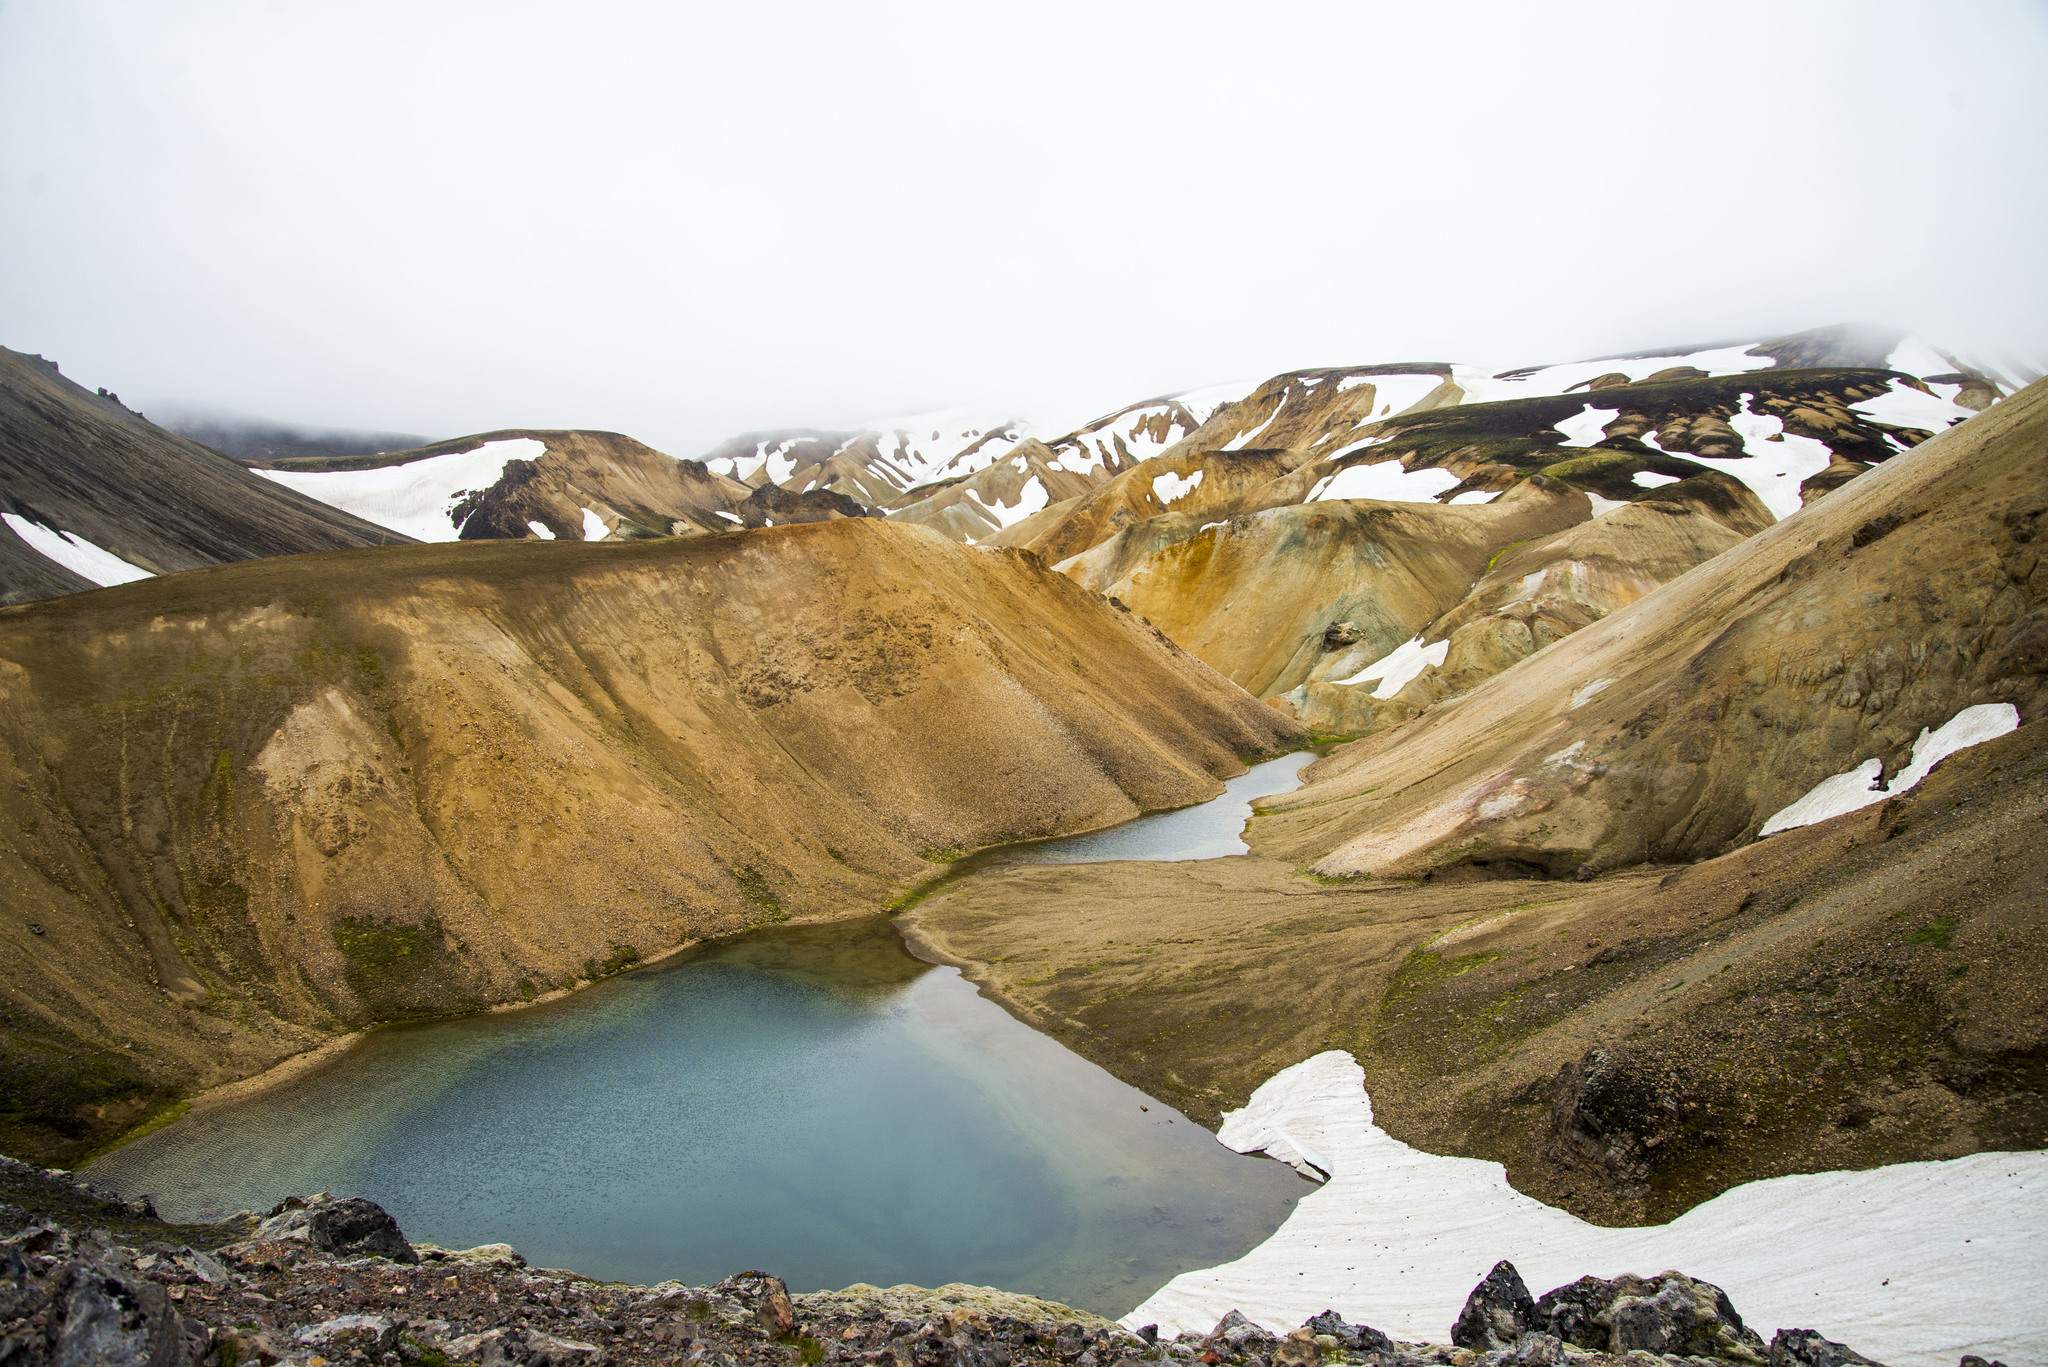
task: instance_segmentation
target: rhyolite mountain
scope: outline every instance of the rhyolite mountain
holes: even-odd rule
[[[1893,333],[1844,329],[1507,371],[1425,359],[1322,368],[1138,403],[1087,424],[947,416],[846,431],[758,431],[684,461],[617,434],[507,429],[400,452],[281,457],[238,472],[240,485],[408,544],[226,565],[0,611],[0,874],[22,914],[0,926],[9,1145],[72,1155],[173,1098],[375,1021],[519,1000],[589,981],[707,933],[885,906],[959,851],[1202,799],[1246,758],[1321,735],[1346,742],[1249,823],[1250,858],[1213,864],[988,868],[913,907],[905,924],[1015,1010],[1126,1078],[1208,1120],[1278,1068],[1338,1043],[1366,1062],[1389,1129],[1431,1150],[1499,1157],[1522,1187],[1598,1219],[1661,1218],[1754,1176],[2047,1143],[2040,841],[2044,613],[2036,529],[2048,466],[2048,397]],[[1979,707],[2020,725],[1865,809],[1760,840],[1768,817],[1861,764],[1899,774],[1922,734]],[[70,460],[118,487],[119,467],[82,445]]]

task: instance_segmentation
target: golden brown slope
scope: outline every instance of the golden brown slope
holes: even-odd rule
[[[1561,530],[1590,515],[1586,495],[1546,480],[1527,481],[1491,504],[1460,506],[1356,500],[1299,504],[1232,518],[1143,558],[1122,577],[1095,582],[1119,568],[1113,559],[1098,568],[1086,557],[1061,567],[1086,585],[1118,596],[1188,649],[1257,696],[1278,694],[1306,681],[1325,659],[1325,630],[1340,621],[1356,625],[1360,665],[1377,659],[1459,602],[1493,559],[1510,546]]]
[[[2037,716],[2048,659],[2048,581],[2033,543],[2048,479],[2048,385],[2038,383],[1976,419],[1883,466],[1657,591],[1401,728],[1342,749],[1314,769],[1309,787],[1271,804],[1272,818],[1256,824],[1256,848],[1333,873],[1420,874],[1461,864],[1534,868],[1555,874],[1715,855],[1751,838],[1763,820],[1823,779],[1874,755],[1896,770],[1916,733],[1977,702],[2013,702],[2027,721]]]
[[[168,1092],[246,1074],[345,1028],[378,1019],[519,1000],[754,921],[874,908],[954,849],[1084,828],[1212,796],[1242,756],[1286,747],[1296,730],[1139,622],[1022,553],[972,551],[925,531],[860,519],[739,534],[625,543],[477,542],[275,560],[186,574],[0,613],[0,880],[11,913],[1,928],[6,1089],[17,1113],[5,1147],[59,1153],[107,1133]]]

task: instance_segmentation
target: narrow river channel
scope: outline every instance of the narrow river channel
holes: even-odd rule
[[[534,1262],[608,1279],[702,1283],[751,1267],[774,1271],[797,1289],[963,1281],[1045,1296],[1106,1315],[1124,1314],[1176,1273],[1237,1258],[1268,1236],[1310,1188],[1283,1164],[1231,1154],[1196,1124],[1011,1018],[950,969],[914,958],[885,916],[823,925],[761,929],[529,1010],[378,1029],[330,1064],[245,1101],[199,1113],[102,1158],[89,1176],[130,1196],[148,1192],[172,1219],[210,1218],[320,1189],[372,1198],[392,1211],[412,1238],[454,1247],[509,1241]],[[985,852],[1012,860],[1176,859],[1236,855],[1249,797],[1291,788],[1307,754],[1254,768],[1215,801],[1085,836]]]

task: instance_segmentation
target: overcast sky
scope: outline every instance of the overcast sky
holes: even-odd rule
[[[622,429],[682,456],[745,428],[820,425],[965,403],[1043,416],[1307,365],[1457,357],[1524,365],[1684,341],[1758,336],[1852,318],[1896,323],[1963,350],[2048,355],[2048,5],[2007,0],[1593,4],[815,3],[200,3],[0,0],[0,344],[53,356],[80,382],[114,388],[133,406],[203,405],[301,422],[449,435],[511,425]]]

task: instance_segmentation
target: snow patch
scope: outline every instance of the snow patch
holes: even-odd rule
[[[1566,444],[1573,447],[1590,447],[1604,438],[1606,425],[1614,420],[1617,410],[1589,407],[1578,414],[1555,424],[1555,428],[1567,437]]]
[[[1615,682],[1614,678],[1601,678],[1589,682],[1576,689],[1572,694],[1568,710],[1576,710],[1584,705]]]
[[[1971,412],[1943,398],[1923,392],[1896,379],[1886,394],[1850,405],[1852,410],[1876,421],[1896,426],[1916,428],[1939,434],[1956,423],[1972,416]]]
[[[526,525],[533,534],[540,539],[551,540],[557,539],[555,533],[543,523],[537,520],[529,520]]]
[[[1335,681],[1342,685],[1353,685],[1374,679],[1381,680],[1370,696],[1379,699],[1390,699],[1427,667],[1441,667],[1447,657],[1449,638],[1426,646],[1422,644],[1422,637],[1418,636],[1347,678]]]
[[[1154,496],[1163,504],[1170,507],[1173,503],[1190,493],[1201,484],[1205,471],[1197,470],[1187,477],[1170,472],[1155,477],[1151,485]]]
[[[253,473],[322,502],[418,540],[446,542],[459,539],[460,526],[453,521],[452,512],[465,494],[490,488],[501,478],[506,463],[514,459],[537,460],[546,452],[545,444],[537,439],[521,438],[488,442],[473,450],[429,457],[397,465],[346,471],[288,471],[257,469]]]
[[[732,513],[721,510],[714,510],[714,515],[737,525],[744,525],[743,519]]]
[[[1884,766],[1880,758],[1869,758],[1850,771],[1823,780],[1806,794],[1768,819],[1758,833],[1763,836],[1811,824],[1866,807],[1915,787],[1941,760],[1961,750],[2008,734],[2020,725],[2018,710],[2010,703],[1976,705],[1960,711],[1938,730],[1923,729],[1915,741],[1909,765],[1897,774],[1888,788],[1879,786]]]
[[[99,586],[103,587],[154,577],[152,573],[132,564],[74,533],[52,529],[13,513],[6,513],[0,518],[18,537],[43,556]]]
[[[1448,501],[1453,505],[1460,505],[1483,504],[1491,501],[1499,496],[1499,491],[1492,491],[1474,490],[1456,495]]]
[[[2048,1152],[1984,1153],[1958,1159],[1775,1178],[1737,1186],[1663,1226],[1597,1227],[1514,1190],[1497,1163],[1427,1154],[1395,1140],[1375,1124],[1362,1070],[1349,1053],[1331,1050],[1281,1071],[1256,1090],[1244,1109],[1226,1114],[1217,1139],[1237,1152],[1264,1152],[1329,1174],[1270,1239],[1238,1261],[1177,1276],[1121,1321],[1128,1326],[1157,1323],[1163,1336],[1208,1330],[1231,1308],[1283,1334],[1326,1307],[1401,1339],[1443,1342],[1470,1291],[1498,1259],[1511,1260],[1535,1293],[1587,1275],[1647,1274],[1674,1268],[1722,1287],[1745,1319],[1768,1339],[1776,1328],[1809,1326],[1895,1367],[1949,1367],[1964,1351],[2015,1362],[2048,1359],[2048,1261],[2038,1257],[2039,1230],[2048,1226]]]
[[[1597,518],[1619,509],[1631,506],[1628,501],[1622,501],[1610,500],[1587,490],[1587,495],[1593,507],[1593,516]]]
[[[1682,481],[1680,477],[1648,471],[1636,471],[1631,478],[1639,488],[1656,488]]]
[[[1755,395],[1746,393],[1741,396],[1743,410],[1728,419],[1729,425],[1744,439],[1744,457],[1686,457],[1704,466],[1726,473],[1748,486],[1780,521],[1801,508],[1799,485],[1803,480],[1826,469],[1832,460],[1832,451],[1825,443],[1813,438],[1786,433],[1780,417],[1747,411]]]
[[[601,516],[586,506],[582,511],[583,540],[592,541],[605,539],[609,534],[609,530]]]
[[[1462,480],[1450,471],[1434,468],[1409,471],[1397,460],[1388,460],[1372,464],[1348,466],[1317,484],[1308,501],[1360,499],[1408,502],[1433,502],[1436,496],[1458,485]]]

